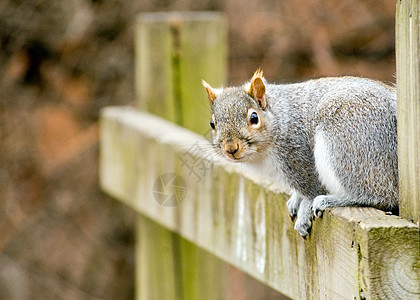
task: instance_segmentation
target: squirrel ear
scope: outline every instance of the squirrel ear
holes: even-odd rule
[[[258,69],[254,74],[251,80],[248,92],[248,94],[254,98],[259,104],[263,110],[266,106],[266,101],[265,92],[266,90],[263,78],[263,73],[261,69]]]
[[[217,96],[214,90],[213,89],[206,81],[202,80],[201,82],[206,91],[208,97],[211,103],[213,103]]]

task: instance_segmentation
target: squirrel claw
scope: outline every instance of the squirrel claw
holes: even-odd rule
[[[312,224],[312,218],[310,214],[303,214],[299,215],[298,216],[294,226],[295,230],[297,230],[301,236],[305,237],[305,236],[309,234]]]
[[[300,199],[295,195],[293,195],[286,203],[287,208],[288,206],[289,213],[292,219],[293,220],[297,215],[298,210],[300,205],[301,199]]]
[[[319,218],[322,217],[323,211],[319,210],[314,210],[314,213],[315,217]]]
[[[322,195],[321,196],[317,196],[313,201],[312,206],[312,210],[315,217],[319,218],[322,216],[323,212],[326,208],[327,207],[326,202],[328,196]]]
[[[296,222],[294,227],[296,231],[297,230],[302,237],[304,237],[308,235],[310,231],[311,225],[311,221],[309,220],[302,220],[302,218],[298,218]]]

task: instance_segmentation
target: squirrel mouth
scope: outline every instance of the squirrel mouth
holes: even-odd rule
[[[233,154],[225,153],[226,156],[230,161],[235,162],[241,162],[245,160],[245,157],[241,155],[241,156]]]
[[[238,162],[243,160],[245,156],[244,155],[244,147],[241,141],[235,140],[229,142],[225,141],[224,140],[221,149],[222,151],[229,160],[234,162]]]

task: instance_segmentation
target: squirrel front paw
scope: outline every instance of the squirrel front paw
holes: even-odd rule
[[[295,192],[286,203],[289,213],[292,218],[296,217],[297,214],[299,209],[300,204],[302,200]]]
[[[294,229],[298,231],[300,235],[304,237],[309,234],[311,226],[312,226],[311,224],[312,222],[311,217],[303,216],[305,217],[301,216],[302,217],[298,217],[295,223],[294,228]]]
[[[300,235],[304,237],[309,234],[311,226],[312,226],[312,216],[311,203],[310,201],[306,199],[302,199],[300,202],[299,208],[297,214],[297,218],[294,227],[299,233]]]
[[[325,195],[321,195],[316,197],[315,197],[312,204],[312,210],[314,215],[319,218],[320,217],[321,217],[323,212],[328,206],[328,200],[329,196]]]

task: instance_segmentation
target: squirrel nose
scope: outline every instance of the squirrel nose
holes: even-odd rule
[[[237,143],[228,143],[230,144],[225,144],[224,147],[224,151],[229,154],[233,155],[237,152],[239,148],[239,144]]]

